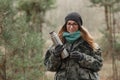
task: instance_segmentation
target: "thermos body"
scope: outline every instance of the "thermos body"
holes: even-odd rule
[[[51,34],[50,35],[52,40],[54,44],[54,45],[58,45],[59,44],[63,45],[62,41],[60,39],[57,34],[53,31],[49,33]],[[63,59],[69,56],[69,55],[66,49],[64,49],[61,55],[61,56]]]

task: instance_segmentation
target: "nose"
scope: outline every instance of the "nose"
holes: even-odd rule
[[[71,24],[70,29],[71,31],[73,27],[73,26]]]

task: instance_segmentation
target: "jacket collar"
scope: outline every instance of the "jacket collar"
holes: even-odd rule
[[[77,47],[84,42],[84,39],[81,37],[78,39],[73,43],[66,42],[65,45],[66,48],[71,51],[75,49]]]

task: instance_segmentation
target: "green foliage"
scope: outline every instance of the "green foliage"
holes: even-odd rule
[[[55,0],[18,0],[19,8],[20,9],[26,11],[34,10],[37,11],[43,11],[48,10],[54,7],[53,5],[55,2]]]
[[[115,45],[115,48],[116,52],[120,53],[120,43],[118,41]]]
[[[114,45],[115,49],[115,50],[118,54],[115,55],[120,56],[120,40],[119,42],[120,38],[120,35],[118,33],[116,36],[116,40]]]
[[[120,9],[119,5],[120,6],[119,2],[120,4],[120,0],[90,0],[90,1],[92,4],[92,6],[97,6],[95,5],[104,6],[112,6],[114,11],[118,11],[118,9]]]
[[[99,4],[101,1],[102,0],[89,0],[94,4]]]
[[[34,15],[39,15],[40,19],[40,20],[44,20],[40,18],[44,18],[43,17],[46,11],[51,9],[54,8],[54,4],[56,0],[17,0],[16,3],[18,4],[18,8],[17,6],[18,10],[20,10],[25,11],[28,17],[27,21],[31,21],[32,18],[34,18]]]
[[[103,55],[105,55],[102,57],[106,57],[103,59],[107,59],[105,58],[112,56],[112,55],[108,53],[111,52],[110,47],[110,45],[108,37],[109,37],[109,33],[107,31],[103,30],[101,30],[101,32],[103,35],[103,36],[100,40],[100,45],[104,53]],[[119,34],[117,35],[116,35],[115,40],[115,42],[113,38],[113,43],[110,44],[113,44],[113,48],[115,52],[114,55],[115,56],[120,56],[120,41],[119,43],[120,38]]]
[[[3,39],[5,40],[6,49],[8,52],[6,53],[7,57],[7,73],[8,71],[7,76],[9,78],[11,78],[15,80],[25,80],[23,79],[33,80],[33,77],[35,78],[34,79],[38,79],[42,73],[41,72],[43,71],[40,71],[40,67],[42,67],[43,63],[41,66],[42,60],[43,62],[42,58],[43,54],[42,52],[42,48],[44,44],[42,43],[44,43],[41,37],[41,33],[35,32],[36,31],[31,31],[31,30],[26,22],[26,18],[25,15],[22,15],[18,17],[18,18],[14,20],[13,17],[15,16],[11,16],[11,13],[9,17],[5,19],[3,35]],[[34,76],[33,76],[30,75],[34,74]],[[11,66],[11,68],[8,67]],[[8,18],[11,17],[13,18]],[[13,74],[15,75],[12,75]]]
[[[100,32],[103,33],[104,36],[103,37],[101,41],[102,46],[106,53],[110,53],[113,54],[111,52],[113,51],[108,50],[112,48],[113,49],[116,51],[115,55],[119,55],[120,50],[118,50],[119,46],[119,42],[118,44],[119,41],[115,41],[118,39],[116,37],[114,41],[114,35],[118,34],[112,30],[115,28],[117,29],[118,28],[114,26],[118,23],[113,24],[115,23],[112,23],[112,21],[115,22],[113,21],[117,22],[117,18],[116,20],[114,16],[117,15],[115,13],[119,11],[120,11],[120,0],[90,0],[93,4],[94,5],[100,5],[100,7],[103,6],[105,10],[105,15],[107,27],[107,30],[105,31]],[[111,14],[113,15],[110,15]]]
[[[103,51],[105,51],[109,50],[109,42],[107,38],[109,36],[108,33],[108,32],[102,30],[100,31],[103,35],[103,36],[100,41],[100,43],[102,47],[101,47]]]
[[[1,20],[0,24],[2,27],[2,32],[0,36],[0,41],[1,39],[0,46],[5,46],[6,54],[5,52],[6,62],[7,60],[6,67],[6,74],[3,75],[6,75],[6,80],[39,80],[44,73],[43,62],[43,51],[44,41],[42,38],[42,33],[39,31],[35,31],[38,30],[39,30],[41,26],[40,25],[44,22],[41,20],[45,19],[43,17],[45,12],[53,7],[54,0],[0,0],[0,15],[4,15],[4,17],[0,16]],[[32,26],[31,27],[30,22],[34,22],[34,26]],[[29,17],[29,21],[27,20]],[[29,13],[31,14],[28,14]],[[1,68],[0,70],[1,71]],[[0,72],[1,73],[3,72]]]
[[[0,12],[4,12],[9,11],[11,4],[12,0],[0,0]]]

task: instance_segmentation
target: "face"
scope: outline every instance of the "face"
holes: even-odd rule
[[[67,21],[66,27],[68,32],[71,33],[72,33],[78,30],[79,29],[79,25],[74,21],[72,20],[68,20],[70,21]]]

